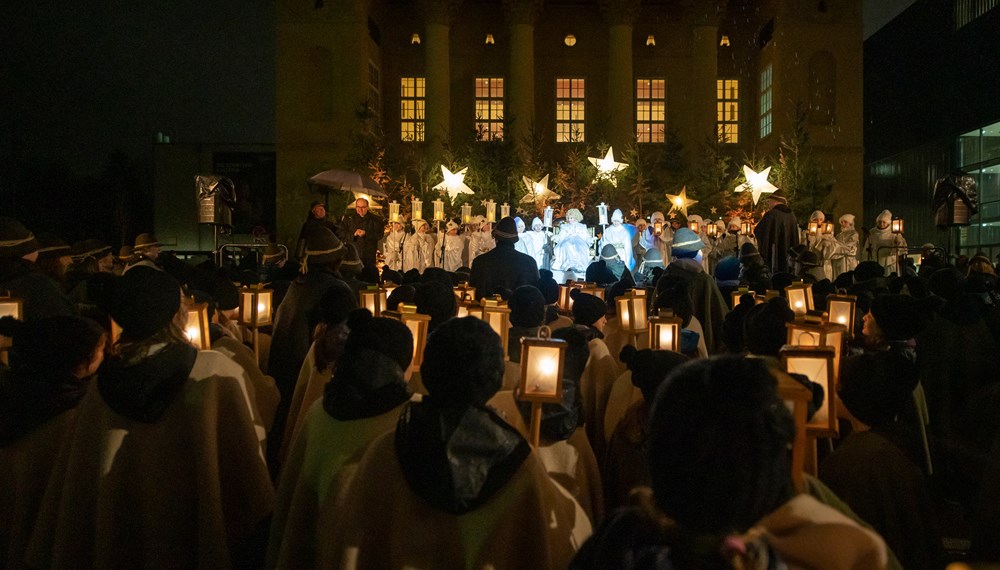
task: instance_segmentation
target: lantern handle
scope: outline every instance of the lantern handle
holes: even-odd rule
[[[546,325],[539,326],[538,334],[538,338],[544,340],[549,340],[551,337],[551,331],[550,327]]]

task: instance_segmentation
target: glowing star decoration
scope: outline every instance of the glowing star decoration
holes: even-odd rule
[[[713,215],[717,214],[718,209],[716,208],[718,207],[714,207],[710,208],[710,213]]]
[[[534,202],[536,205],[536,209],[542,209],[548,200],[552,200],[559,199],[561,196],[549,190],[548,185],[549,175],[547,174],[539,181],[533,181],[526,176],[522,176],[522,180],[528,190],[521,201],[524,203],[530,203]]]
[[[751,192],[754,206],[758,203],[760,196],[765,193],[772,193],[779,190],[768,181],[768,178],[771,167],[766,168],[760,172],[756,172],[744,164],[743,169],[747,181],[734,189],[735,192]]]
[[[689,199],[686,194],[686,186],[684,186],[678,195],[665,194],[671,205],[673,210],[680,211],[686,218],[688,214],[688,208],[699,201]]]
[[[602,179],[607,180],[614,186],[617,187],[617,178],[613,175],[629,166],[625,163],[615,162],[613,155],[613,147],[609,147],[608,151],[604,158],[600,158],[588,157],[588,160],[598,169],[598,173],[594,180],[596,182]]]
[[[638,211],[634,208],[630,210],[630,217],[634,219],[637,218],[638,214]]]
[[[468,166],[454,173],[442,165],[440,166],[444,179],[442,182],[433,187],[434,190],[439,190],[446,191],[453,202],[459,194],[474,194],[474,191],[464,183],[464,178],[467,172]]]

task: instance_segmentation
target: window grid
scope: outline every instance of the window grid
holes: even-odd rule
[[[400,132],[402,141],[413,142],[424,142],[425,108],[425,77],[402,77],[401,82],[400,116],[401,120]]]
[[[772,66],[769,62],[760,75],[760,139],[766,138],[772,131],[772,99],[773,95],[772,84]]]
[[[717,80],[717,116],[718,138],[720,142],[727,144],[737,144],[739,140],[739,80],[730,79]]]
[[[556,142],[585,142],[585,80],[581,78],[557,78],[556,83]]]
[[[475,78],[475,106],[477,139],[486,141],[503,139],[504,91],[504,79],[500,77]]]
[[[665,109],[665,79],[637,79],[636,84],[636,126],[637,142],[642,143],[661,143],[665,141],[666,114]]]

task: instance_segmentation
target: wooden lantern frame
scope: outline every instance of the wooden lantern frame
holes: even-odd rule
[[[453,288],[456,299],[459,303],[468,302],[475,302],[476,287],[468,285],[468,282],[463,282]]]
[[[892,219],[890,223],[891,233],[896,234],[903,234],[905,230],[904,229],[905,226],[904,219],[900,218],[895,218],[897,219]]]
[[[856,319],[857,298],[855,295],[839,294],[831,294],[826,297],[829,317],[829,322],[841,325],[846,328],[845,335],[847,339],[854,339],[854,327]]]
[[[482,308],[482,320],[486,321],[494,331],[499,335],[503,349],[504,359],[508,361],[508,345],[511,309],[505,303],[491,303],[485,298]]]
[[[265,287],[262,283],[254,286],[245,287],[240,290],[240,301],[239,322],[250,328],[257,328],[273,324],[272,314],[273,298],[274,290]],[[264,300],[263,310],[260,306]]]
[[[785,287],[785,292],[789,306],[798,317],[803,316],[813,309],[812,285],[801,281]]]
[[[847,327],[839,324],[826,322],[811,322],[800,320],[785,324],[788,333],[787,344],[800,347],[815,346],[820,346],[833,348],[835,352],[834,357],[833,377],[835,387],[839,385],[839,373],[844,341]]]
[[[616,307],[618,316],[622,331],[634,338],[647,332],[648,327],[647,304],[646,306],[647,299],[644,294],[638,294],[632,289],[630,292],[616,298]]]
[[[200,350],[211,350],[211,344],[207,303],[192,303],[187,307],[187,321],[184,330],[185,335],[190,343]],[[191,332],[197,331],[197,338],[192,338]]]
[[[375,317],[379,317],[387,308],[387,300],[388,294],[386,289],[373,285],[359,291],[359,307],[368,309]]]
[[[543,325],[539,330],[537,337],[521,337],[521,354],[520,377],[516,395],[519,400],[530,402],[532,406],[531,420],[529,431],[529,439],[532,446],[537,447],[540,442],[540,430],[542,405],[546,403],[559,404],[562,400],[564,365],[566,351],[569,345],[565,340],[551,338],[549,327]],[[539,368],[535,360],[545,356],[556,359],[555,370],[549,374],[555,376],[550,390],[541,390],[531,389],[530,382],[534,380],[537,376],[529,378],[530,370]],[[547,354],[542,356],[542,350]]]
[[[15,297],[8,291],[0,293],[0,317],[9,316],[17,320],[24,320],[24,310],[23,301],[20,297]],[[11,338],[0,335],[0,350],[5,350],[13,345]]]
[[[409,328],[413,336],[413,357],[411,363],[411,369],[418,370],[423,361],[423,355],[426,344],[431,316],[409,311],[400,313],[400,321]]]
[[[658,314],[648,319],[649,337],[649,348],[655,350],[668,350],[680,353],[681,333],[683,326],[683,318],[674,315],[672,309],[660,309]],[[664,330],[670,330],[670,342],[669,346],[663,346]]]
[[[835,349],[829,346],[798,346],[786,345],[778,353],[786,372],[801,374],[822,387],[825,395],[823,403],[810,421],[806,422],[806,433],[812,437],[837,437],[839,433],[837,413],[837,398],[835,368]]]

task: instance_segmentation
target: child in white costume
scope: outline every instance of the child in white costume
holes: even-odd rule
[[[436,244],[434,253],[435,257],[435,266],[443,267],[446,271],[453,272],[462,266],[463,255],[467,244],[467,238],[458,234],[459,225],[450,219],[446,224],[446,231],[439,236]],[[442,252],[443,250],[443,265],[441,262]]]
[[[832,281],[836,276],[833,272],[832,261],[840,251],[840,244],[832,234],[823,233],[822,228],[825,221],[825,215],[821,210],[815,210],[810,217],[810,222],[816,222],[818,225],[818,229],[815,235],[809,235],[807,231],[807,238],[806,242],[810,250],[816,253],[826,278]]]
[[[552,266],[553,270],[584,272],[590,263],[590,250],[591,236],[586,226],[582,223],[583,217],[581,212],[575,208],[569,210],[566,216],[566,220],[560,227],[559,234],[552,239],[556,242]]]
[[[524,252],[534,258],[539,269],[545,268],[545,248],[548,237],[546,233],[543,229],[543,222],[536,216],[532,221],[531,230],[520,234],[518,244],[523,244]]]
[[[612,224],[606,228],[601,240],[600,247],[606,244],[610,244],[616,249],[619,257],[630,271],[635,267],[635,261],[633,253],[631,236],[623,224],[623,215],[621,209],[615,209],[611,217]]]
[[[390,230],[384,239],[384,247],[385,266],[394,271],[402,271],[403,251],[404,243],[407,235],[403,228],[402,222],[392,222],[390,225]]]
[[[429,227],[427,223],[421,219],[417,219],[412,222],[415,232],[405,240],[404,245],[403,272],[413,269],[417,269],[421,273],[428,267],[433,267],[434,236],[428,233]]]
[[[486,222],[485,216],[475,216],[474,221],[478,229],[474,231],[471,235],[469,243],[469,266],[471,267],[473,261],[476,257],[493,249],[496,245],[492,235],[492,223]]]
[[[890,227],[893,214],[888,210],[883,210],[876,219],[876,227],[870,230],[868,246],[869,259],[873,259],[885,268],[885,274],[889,275],[899,270],[897,256],[906,253],[907,242],[901,234],[893,234]]]
[[[852,214],[844,214],[839,219],[841,231],[836,237],[841,246],[840,251],[832,258],[832,269],[834,278],[845,272],[854,270],[858,262],[857,256],[860,242],[860,238],[855,226],[855,216]]]

